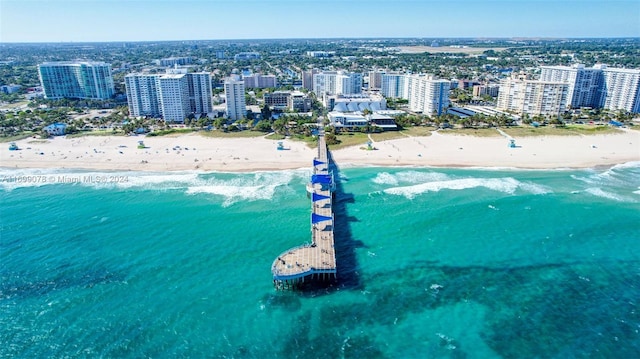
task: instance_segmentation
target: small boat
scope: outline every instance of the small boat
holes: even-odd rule
[[[9,146],[9,150],[11,151],[15,151],[20,149],[19,148],[15,142],[11,142]]]

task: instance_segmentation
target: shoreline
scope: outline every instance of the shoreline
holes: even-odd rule
[[[298,141],[283,140],[285,150],[277,150],[278,140],[269,140],[262,137],[248,138],[211,138],[192,133],[173,137],[152,137],[134,136],[128,137],[104,136],[68,138],[60,137],[44,140],[25,139],[15,142],[21,150],[9,152],[8,143],[0,149],[0,168],[7,170],[28,169],[51,169],[93,171],[171,172],[195,171],[200,172],[254,172],[303,169],[308,168],[317,151]],[[543,170],[609,167],[625,163],[640,161],[640,131],[627,130],[619,134],[599,134],[584,136],[536,136],[515,138],[517,148],[509,148],[507,137],[479,137],[433,132],[431,136],[421,137],[408,137],[372,143],[376,150],[364,150],[356,146],[331,151],[333,159],[339,167],[369,167],[464,168]],[[137,148],[138,141],[143,141],[146,147],[142,149]]]

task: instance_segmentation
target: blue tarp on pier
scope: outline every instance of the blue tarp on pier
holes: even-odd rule
[[[311,182],[315,184],[316,183],[324,184],[328,184],[332,183],[332,176],[330,175],[312,175]]]
[[[313,192],[312,195],[312,201],[314,202],[322,200],[325,200],[330,198],[330,196],[327,196],[323,195]]]
[[[312,214],[312,224],[314,224],[325,221],[329,221],[333,219],[334,218],[320,215],[313,213]]]
[[[325,164],[325,162],[320,161],[316,159],[314,159],[313,162],[313,166],[317,166],[321,164]]]

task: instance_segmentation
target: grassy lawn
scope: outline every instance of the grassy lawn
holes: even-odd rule
[[[440,130],[439,133],[445,135],[461,135],[479,137],[498,137],[503,136],[494,128],[482,128],[478,129],[470,128],[457,128],[455,129],[448,129]]]
[[[151,132],[152,133],[150,133],[146,135],[150,137],[161,136],[178,136],[194,132],[194,130],[189,128],[184,128],[186,129],[170,129]]]
[[[433,131],[437,129],[433,127],[421,126],[416,126],[412,127],[409,127],[400,131],[402,133],[407,135],[416,137],[421,136],[423,137],[432,135],[432,131]]]
[[[267,139],[272,140],[284,140],[286,136],[274,133],[272,133],[264,137]]]
[[[30,102],[28,101],[19,101],[21,102],[17,102],[9,104],[7,103],[2,105],[1,108],[11,109],[15,109],[19,107],[27,105]]]
[[[75,138],[89,136],[124,136],[124,132],[114,132],[111,130],[100,130],[96,131],[84,131],[65,135],[66,138]]]
[[[350,133],[342,134],[337,135],[337,139],[341,142],[339,144],[333,145],[329,145],[330,150],[335,150],[348,147],[357,145],[362,146],[366,146],[366,144],[369,140],[367,134],[359,132]]]
[[[261,137],[266,135],[266,133],[258,131],[247,130],[234,132],[226,132],[215,130],[210,131],[200,131],[199,134],[205,137],[220,138],[246,138]]]
[[[540,136],[571,136],[584,135],[620,133],[621,130],[608,126],[578,125],[568,125],[564,127],[555,127],[549,126],[534,128],[536,127],[520,127],[502,128],[503,131],[513,137]]]
[[[576,124],[574,125],[567,125],[567,129],[574,132],[584,135],[597,134],[611,134],[622,133],[623,131],[617,128],[610,126],[602,126],[584,125]]]
[[[0,137],[0,142],[11,142],[21,140],[36,135],[35,133],[24,133],[22,134],[10,136],[4,136]]]

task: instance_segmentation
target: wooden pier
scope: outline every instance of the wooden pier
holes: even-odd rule
[[[272,272],[275,289],[291,289],[299,287],[302,283],[313,282],[326,282],[335,280],[337,271],[334,243],[334,218],[332,204],[332,196],[335,186],[333,175],[329,170],[328,150],[323,132],[318,135],[318,155],[313,161],[313,173],[307,188],[311,201],[311,244],[303,245],[291,249],[279,255],[272,264]]]

